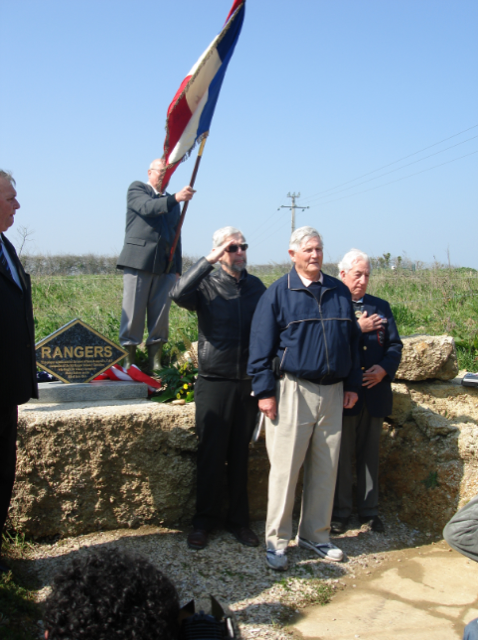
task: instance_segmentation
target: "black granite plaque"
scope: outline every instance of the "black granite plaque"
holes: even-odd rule
[[[38,365],[64,382],[69,383],[79,383],[88,382],[126,356],[126,351],[109,340],[83,322],[79,319],[75,319],[48,336],[36,344],[36,360]]]

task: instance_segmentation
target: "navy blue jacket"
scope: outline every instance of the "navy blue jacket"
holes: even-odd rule
[[[360,356],[362,371],[366,370],[377,363],[388,373],[381,382],[369,389],[362,386],[359,395],[359,399],[352,409],[344,410],[344,416],[356,415],[361,411],[364,401],[371,416],[376,417],[384,417],[390,414],[392,410],[393,395],[390,387],[401,360],[402,345],[389,303],[382,299],[366,294],[363,299],[363,311],[367,311],[369,317],[376,313],[386,318],[387,322],[383,326],[385,331],[373,331],[361,334],[360,341]]]
[[[358,345],[361,333],[354,314],[349,290],[341,281],[325,274],[319,301],[303,284],[294,267],[290,272],[272,284],[259,301],[252,322],[249,354],[248,372],[253,378],[252,386],[255,394],[259,399],[274,396],[276,391],[276,380],[272,367],[272,361],[277,355],[280,360],[280,371],[286,371],[299,378],[307,379],[322,384],[332,384],[343,380],[345,391],[359,391],[362,379],[359,361]]]

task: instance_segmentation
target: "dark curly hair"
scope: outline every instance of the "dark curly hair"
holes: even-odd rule
[[[52,587],[52,592],[47,601],[44,621],[49,640],[172,640],[178,638],[179,628],[178,618],[179,610],[179,599],[175,588],[171,581],[142,556],[122,551],[116,548],[110,548],[90,552],[72,561],[68,567],[55,576]]]

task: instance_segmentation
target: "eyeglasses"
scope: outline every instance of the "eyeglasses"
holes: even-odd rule
[[[232,244],[227,248],[224,250],[227,252],[233,253],[237,252],[239,248],[243,251],[245,251],[249,248],[247,243],[242,243],[244,244]]]

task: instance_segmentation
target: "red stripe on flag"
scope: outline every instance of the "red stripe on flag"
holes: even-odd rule
[[[245,0],[235,0],[235,1],[228,15],[224,24],[226,24],[230,18],[237,9],[239,6],[243,4]]]

